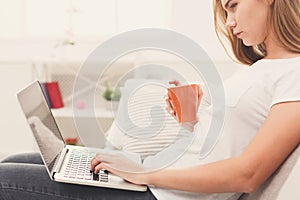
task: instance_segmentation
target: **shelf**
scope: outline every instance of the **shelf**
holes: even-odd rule
[[[55,117],[73,117],[75,113],[78,118],[79,117],[85,117],[87,118],[96,116],[98,118],[110,118],[110,119],[114,118],[114,112],[105,108],[96,108],[95,110],[91,109],[86,109],[76,110],[76,112],[74,112],[72,108],[70,107],[62,107],[64,108],[52,109],[51,110],[52,112]]]

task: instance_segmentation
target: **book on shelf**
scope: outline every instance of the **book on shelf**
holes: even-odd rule
[[[41,83],[41,87],[43,91],[45,97],[48,104],[49,108],[60,108],[64,107],[64,104],[62,98],[61,92],[59,87],[59,83],[56,81],[52,81],[54,82],[45,82]]]

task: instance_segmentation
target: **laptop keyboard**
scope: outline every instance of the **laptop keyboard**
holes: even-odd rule
[[[69,178],[87,180],[92,180],[104,182],[108,182],[108,172],[105,170],[100,170],[99,174],[94,174],[94,173],[90,171],[90,163],[91,159],[95,156],[96,153],[86,149],[70,149],[70,155],[65,171],[64,176],[65,178]]]

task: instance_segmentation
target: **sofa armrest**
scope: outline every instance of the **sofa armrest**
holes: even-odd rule
[[[287,180],[290,174],[297,162],[299,158],[300,154],[300,145],[298,145],[285,161],[274,173],[268,180],[264,183],[254,192],[250,194],[244,194],[238,199],[241,200],[276,200],[278,197],[281,189]],[[295,194],[291,194],[292,197]],[[299,182],[300,184],[300,180],[299,178]]]

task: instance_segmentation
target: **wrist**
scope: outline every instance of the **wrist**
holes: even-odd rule
[[[151,180],[151,173],[146,173],[148,172],[144,173],[143,172],[141,179],[142,184],[147,185],[152,185]]]
[[[198,123],[198,119],[197,121],[191,122],[185,122],[181,123],[181,126],[188,130],[188,131],[193,132],[194,130],[194,126]]]
[[[141,175],[140,178],[140,183],[144,185],[150,186],[151,187],[155,187],[154,176],[155,172],[152,171],[152,172],[149,171],[141,174],[139,175]]]

